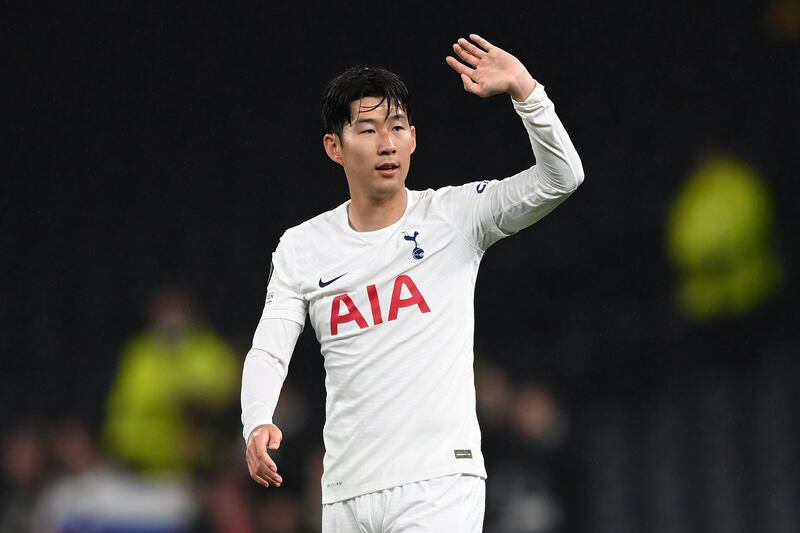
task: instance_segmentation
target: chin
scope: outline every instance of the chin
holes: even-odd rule
[[[385,197],[389,197],[394,195],[404,190],[404,182],[396,182],[394,183],[388,183],[382,184],[374,189],[376,196]]]
[[[388,179],[385,178],[381,181],[371,184],[370,191],[370,196],[383,198],[391,196],[403,190],[405,186],[405,180],[396,178]]]

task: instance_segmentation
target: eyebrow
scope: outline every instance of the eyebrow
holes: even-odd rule
[[[392,115],[381,121],[381,120],[374,118],[359,118],[353,122],[353,125],[357,125],[363,123],[375,124],[379,122],[384,122],[390,120],[403,120],[403,119],[407,120],[407,115],[400,113],[396,113]]]

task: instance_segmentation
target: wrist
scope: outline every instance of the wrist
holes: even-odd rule
[[[509,88],[508,92],[514,101],[523,102],[528,98],[535,88],[537,83],[535,79],[526,71],[513,82]]]

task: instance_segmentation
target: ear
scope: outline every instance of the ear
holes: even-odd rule
[[[413,154],[416,148],[416,130],[414,126],[410,126],[410,130],[412,138],[412,144],[411,148],[410,153]]]
[[[341,140],[338,135],[329,133],[324,135],[323,140],[323,145],[327,155],[333,161],[343,166],[341,150]]]

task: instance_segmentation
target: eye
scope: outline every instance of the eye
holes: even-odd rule
[[[401,131],[405,129],[404,126],[400,125],[397,125],[392,128],[396,131]]]
[[[361,130],[361,134],[368,133],[373,133],[376,131],[373,129],[366,129],[362,131]]]

